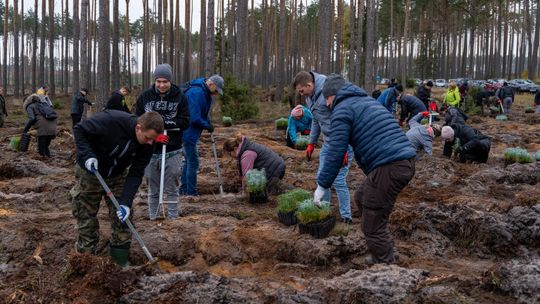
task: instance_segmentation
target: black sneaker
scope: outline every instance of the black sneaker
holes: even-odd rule
[[[350,218],[342,218],[342,222],[345,224],[351,225],[352,223],[352,219]]]

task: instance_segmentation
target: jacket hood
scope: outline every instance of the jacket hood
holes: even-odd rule
[[[31,104],[38,101],[42,101],[41,98],[42,94],[41,96],[37,94],[31,94],[24,100],[23,105],[23,110],[27,110],[25,109]]]
[[[178,95],[180,93],[180,89],[177,85],[173,84],[171,84],[171,86],[170,90],[166,93],[164,97],[170,97]],[[158,96],[160,95],[160,94],[155,87],[155,84],[152,84],[152,92]]]
[[[314,84],[314,89],[312,97],[313,102],[316,102],[316,97],[322,94],[322,90],[324,85],[325,79],[326,81],[326,76],[313,72],[311,72],[314,78],[315,83]]]
[[[368,95],[365,90],[351,83],[347,82],[342,87],[338,92],[333,103],[332,108],[333,109],[341,102],[346,99],[350,97],[367,97]]]
[[[192,87],[198,87],[202,88],[205,92],[209,93],[208,87],[207,87],[206,83],[206,79],[204,78],[197,78],[199,79],[194,79],[189,82],[189,86]]]

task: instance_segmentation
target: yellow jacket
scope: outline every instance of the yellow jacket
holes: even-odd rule
[[[455,89],[448,89],[444,97],[444,103],[446,103],[451,106],[456,107],[458,107],[460,103],[460,98],[461,100],[460,93],[458,87],[453,88]]]

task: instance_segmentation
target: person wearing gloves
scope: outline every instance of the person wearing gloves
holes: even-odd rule
[[[292,110],[288,119],[287,140],[287,146],[294,148],[296,145],[296,141],[299,133],[303,135],[309,135],[311,130],[312,120],[312,114],[310,110],[306,107],[302,105],[298,105]]]
[[[183,167],[181,175],[181,181],[180,194],[194,196],[198,195],[197,186],[197,175],[199,167],[199,157],[197,149],[197,144],[203,130],[207,130],[210,134],[215,130],[208,116],[212,103],[212,97],[218,94],[223,95],[224,79],[219,75],[214,75],[206,79],[204,78],[194,79],[188,83],[188,87],[185,93],[189,104],[190,122],[189,128],[184,132],[182,136],[184,157]]]
[[[417,153],[417,159],[419,159],[421,151],[425,151],[425,154],[432,155],[432,146],[434,135],[434,131],[432,127],[428,125],[423,125],[420,123],[423,118],[429,117],[429,111],[423,111],[425,112],[417,113],[409,122],[409,129],[406,133],[407,137],[411,143],[416,149]]]
[[[118,90],[119,91],[114,91],[111,95],[111,96],[107,102],[105,109],[117,110],[122,111],[129,113],[131,113],[131,111],[126,103],[125,98],[125,97],[131,93],[131,90],[127,87],[123,87]]]
[[[332,184],[341,169],[340,163],[347,151],[347,146],[351,145],[354,150],[354,156],[359,166],[367,176],[355,194],[356,202],[362,211],[362,228],[373,263],[395,263],[392,237],[388,225],[389,217],[394,205],[397,196],[413,177],[415,173],[415,160],[416,152],[413,147],[395,121],[393,115],[378,102],[372,98],[362,89],[348,82],[342,77],[338,75],[333,75],[328,77],[324,85],[323,93],[327,106],[332,109],[331,124],[332,136],[328,144],[330,148],[317,180],[318,185],[314,195],[314,203],[319,205],[326,191]]]
[[[239,134],[233,139],[228,139],[224,144],[223,149],[224,153],[236,158],[239,172],[239,176],[242,182],[242,190],[245,190],[245,177],[248,171],[254,169],[265,170],[266,178],[267,182],[266,189],[270,194],[280,194],[285,191],[293,188],[282,182],[286,168],[285,162],[281,156],[267,147],[252,141],[245,136]]]
[[[403,86],[401,85],[397,85],[386,88],[377,99],[377,101],[385,107],[392,114],[396,112],[396,104],[398,96],[403,93]]]
[[[470,126],[458,124],[456,124],[449,126],[444,126],[441,131],[441,136],[445,141],[445,145],[443,151],[443,155],[451,158],[454,148],[460,162],[471,162],[486,163],[488,159],[491,143],[490,138]]]
[[[165,161],[163,204],[167,207],[167,218],[174,219],[179,216],[178,204],[181,169],[182,139],[183,133],[189,126],[190,117],[187,99],[180,88],[172,83],[172,67],[168,64],[158,64],[154,71],[154,84],[148,89],[142,92],[138,98],[136,104],[136,115],[139,116],[152,111],[158,112],[163,117],[165,129],[170,130],[162,144],[155,145],[153,154],[149,164],[145,171],[148,187],[148,207],[150,220],[155,220],[157,216],[158,211],[160,191],[161,167],[163,144],[166,144]]]
[[[323,134],[324,140],[319,156],[319,166],[317,176],[321,173],[322,166],[329,151],[329,147],[328,143],[333,135],[330,126],[332,110],[327,106],[322,92],[324,83],[326,76],[312,72],[301,71],[294,78],[293,85],[296,91],[301,95],[306,97],[307,104],[313,116],[309,142],[306,152],[307,159],[311,159],[313,153],[317,142],[321,133]],[[350,163],[352,159],[352,149],[350,146],[348,151],[340,162],[341,168],[337,177],[332,183],[337,195],[340,214],[343,222],[347,224],[352,224],[352,214],[350,206],[350,194],[346,179],[349,171]],[[331,192],[328,186],[328,190],[324,196],[324,200],[330,202]]]
[[[92,105],[92,104],[87,98],[88,93],[88,89],[84,88],[82,88],[73,96],[71,108],[72,126],[74,126],[81,121],[83,113],[84,113],[84,106],[85,104]]]
[[[110,254],[114,261],[121,266],[127,266],[132,233],[124,222],[133,215],[132,204],[135,195],[141,183],[145,168],[151,158],[153,149],[152,144],[163,131],[163,119],[157,112],[148,112],[139,117],[124,112],[113,110],[105,110],[94,115],[89,119],[81,122],[74,126],[73,132],[77,153],[77,159],[75,167],[76,184],[70,191],[72,198],[72,212],[77,222],[77,228],[78,234],[75,248],[77,252],[95,254],[99,240],[99,230],[98,213],[101,200],[106,194],[98,180],[93,173],[97,170],[102,176],[114,195],[118,198],[121,210],[116,210],[112,202],[107,198],[108,213],[111,224],[112,234],[110,242]]]
[[[402,93],[398,95],[397,99],[399,104],[401,105],[401,111],[399,123],[401,127],[405,121],[408,122],[410,121],[412,117],[421,112],[427,111],[427,109],[423,102],[418,98],[414,96]]]

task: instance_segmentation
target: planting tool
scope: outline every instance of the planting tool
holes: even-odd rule
[[[220,167],[219,162],[217,155],[216,144],[215,139],[213,133],[210,133],[212,146],[212,149],[215,161],[216,170],[218,177],[219,181],[219,185],[220,195],[223,196],[224,194],[223,187],[223,183],[221,175]]]
[[[437,112],[430,112],[429,117],[429,126],[431,126],[433,118],[433,116],[439,116],[439,113]]]
[[[153,257],[146,246],[144,242],[132,224],[129,218],[124,221],[140,245],[144,253],[151,263],[157,262],[157,259]],[[100,174],[96,169],[94,172],[93,172],[99,181],[104,190],[105,190],[106,194],[113,203],[116,209],[120,211],[120,205]]]
[[[165,169],[166,155],[166,144],[163,144],[162,147],[161,169],[160,174],[160,178],[159,199],[158,204],[154,218],[156,218],[160,208],[163,204],[164,182]],[[179,127],[174,129],[164,130],[164,135],[167,135],[167,131],[180,131]],[[162,209],[163,213],[164,219],[166,219],[165,210],[165,208]]]

